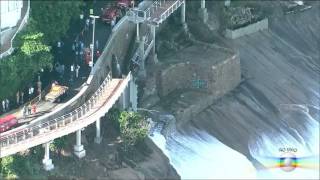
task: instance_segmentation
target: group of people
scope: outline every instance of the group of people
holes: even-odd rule
[[[2,111],[5,112],[9,111],[10,106],[10,102],[9,99],[4,99],[6,100],[2,100]]]
[[[35,114],[37,112],[36,109],[36,104],[31,105],[31,103],[28,104],[30,105],[24,106],[22,110],[23,110],[23,118],[24,118],[28,115]]]
[[[80,67],[77,63],[77,65],[73,64],[70,66],[70,81],[73,81],[74,77],[74,74],[77,79],[79,77],[79,73]]]
[[[24,91],[18,91],[16,94],[16,98],[15,102],[13,99],[13,106],[18,106],[24,103],[25,94]],[[9,108],[13,108],[13,107],[9,105],[11,104],[9,99],[7,98],[1,101],[1,110],[4,114],[4,112],[7,112],[11,109]],[[29,100],[33,97],[35,92],[35,88],[33,86],[29,86],[29,88],[27,90],[27,97]]]

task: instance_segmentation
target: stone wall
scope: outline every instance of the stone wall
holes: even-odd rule
[[[208,93],[213,95],[217,98],[222,96],[237,86],[241,79],[241,75],[240,62],[239,54],[236,54],[220,62],[208,65],[208,64],[203,65],[187,62],[183,62],[171,65],[171,66],[161,71],[158,77],[158,92],[160,97],[163,97],[176,90],[183,89],[195,90]],[[196,84],[198,79],[204,80],[200,84]]]
[[[245,27],[236,29],[234,30],[226,29],[225,33],[225,37],[232,39],[235,39],[245,35],[251,34],[257,32],[261,30],[268,29],[268,20],[267,18],[260,21],[249,25]]]
[[[234,53],[229,55],[224,59],[214,62],[215,58],[209,59],[206,63],[192,62],[194,63],[186,62],[181,62],[170,65],[166,69],[161,70],[157,78],[157,88],[159,97],[162,99],[165,105],[161,108],[160,108],[172,113],[177,119],[177,124],[180,124],[193,118],[200,112],[201,112],[213,103],[216,99],[220,98],[235,88],[241,81],[241,75],[240,58],[239,53]],[[201,86],[203,87],[194,86],[194,79],[201,79],[206,83]],[[152,108],[158,109],[158,105],[163,106],[159,104]]]

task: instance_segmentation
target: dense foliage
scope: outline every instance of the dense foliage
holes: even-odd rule
[[[31,11],[27,26],[25,27],[23,31],[19,32],[14,41],[15,52],[10,56],[7,57],[0,61],[0,82],[1,86],[0,91],[0,100],[7,98],[13,97],[17,91],[24,89],[28,84],[32,83],[36,74],[42,69],[52,69],[53,57],[49,44],[53,44],[61,38],[65,36],[68,30],[72,19],[79,18],[79,16],[83,2],[81,1],[71,0],[69,1],[44,1],[31,1]]]
[[[19,39],[17,43],[22,46],[16,48],[16,52],[12,55],[7,57],[0,62],[0,82],[1,86],[0,91],[0,99],[6,98],[9,96],[13,96],[17,91],[26,86],[32,81],[34,76],[42,69],[52,69],[53,56],[50,52],[50,47],[43,42],[43,34],[38,32],[30,32],[27,30],[21,33],[24,33],[18,37]]]
[[[0,179],[3,178],[15,178],[20,177],[33,176],[35,177],[40,175],[41,171],[41,159],[43,155],[43,149],[40,145],[30,149],[29,153],[25,154],[17,154],[5,157],[0,159]]]
[[[81,6],[83,6],[83,2],[76,0],[71,0],[67,1],[44,1],[31,1],[31,10],[32,8],[31,15],[35,22],[35,26],[39,31],[43,32],[45,36],[45,40],[50,43],[54,43],[58,41],[61,37],[65,36],[69,28],[69,26],[72,20],[78,18],[81,12]]]
[[[112,123],[116,130],[118,130],[120,134],[121,139],[123,143],[123,150],[127,152],[131,151],[133,147],[134,146],[143,141],[147,135],[148,130],[147,126],[147,122],[145,120],[143,116],[136,112],[120,111],[119,109],[113,108],[108,113],[108,118]]]
[[[143,117],[138,113],[134,112],[130,112],[124,111],[120,114],[119,122],[120,126],[120,135],[123,142],[123,147],[125,151],[130,151],[133,146],[134,146],[138,143],[144,140],[147,135],[148,130],[147,128],[147,124]]]

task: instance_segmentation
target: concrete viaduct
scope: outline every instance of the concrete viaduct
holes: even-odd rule
[[[137,8],[133,8],[128,11],[127,16],[123,17],[113,29],[111,36],[102,54],[89,76],[86,85],[80,93],[88,95],[85,97],[78,95],[74,103],[81,102],[78,106],[66,112],[64,111],[56,112],[54,118],[49,118],[36,122],[32,122],[25,126],[10,130],[0,135],[0,158],[17,153],[38,145],[43,145],[45,149],[44,157],[42,162],[45,170],[50,170],[54,168],[50,154],[49,146],[54,139],[76,132],[76,143],[74,146],[74,153],[79,159],[86,155],[84,147],[81,143],[81,131],[90,124],[96,123],[96,136],[93,141],[98,144],[102,141],[100,124],[100,120],[116,103],[123,109],[128,109],[133,111],[137,111],[137,87],[131,72],[121,78],[113,78],[111,71],[101,67],[107,67],[106,62],[106,56],[109,56],[108,52],[112,47],[112,39],[116,38],[117,31],[125,24],[132,23],[136,23],[136,41],[140,44],[131,60],[140,65],[142,74],[145,74],[144,67],[145,61],[152,49],[153,58],[156,59],[155,42],[155,29],[173,13],[179,8],[181,8],[181,23],[186,27],[185,18],[185,0],[158,0],[154,1],[143,1]],[[205,0],[201,0],[201,7],[199,13],[205,22],[208,16],[205,6]],[[145,30],[140,30],[140,24],[148,25]]]

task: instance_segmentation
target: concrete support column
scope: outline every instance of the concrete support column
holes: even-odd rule
[[[146,75],[145,64],[144,60],[145,48],[145,43],[144,45],[146,38],[145,36],[142,36],[140,41],[139,50],[140,65],[139,76],[141,77],[145,77]]]
[[[155,64],[158,63],[157,55],[156,50],[156,41],[155,43],[156,39],[156,26],[151,25],[151,30],[153,43],[152,52],[153,57],[153,61]]]
[[[205,24],[206,23],[208,19],[208,14],[207,10],[205,6],[205,0],[201,0],[201,7],[198,11],[199,16],[202,20]]]
[[[97,119],[96,124],[96,138],[95,136],[94,141],[96,144],[100,144],[102,140],[101,133],[101,128],[100,119],[101,118]]]
[[[52,158],[51,160],[49,156],[50,150],[50,142],[48,142],[44,144],[43,145],[45,149],[45,152],[44,157],[42,161],[43,165],[45,170],[48,171],[52,170],[54,167],[54,166],[52,162]]]
[[[131,79],[129,84],[130,94],[129,92],[130,96],[130,101],[132,110],[136,112],[137,110],[137,86],[134,81],[135,80]]]
[[[224,6],[225,5],[226,7],[230,6],[231,2],[231,0],[225,0]]]
[[[140,29],[139,31],[140,27],[139,29],[140,24],[138,22],[136,25],[136,36],[137,38],[136,39],[138,43],[140,40]]]
[[[127,107],[127,102],[126,104],[127,98],[126,97],[127,87],[123,92],[121,96],[121,100],[122,102],[121,103],[122,107],[121,107],[124,111]]]
[[[74,153],[78,158],[82,158],[84,157],[86,153],[85,152],[84,147],[81,143],[81,129],[79,129],[78,131],[77,129],[76,136],[76,145],[74,145]]]
[[[181,7],[181,23],[184,24],[185,24],[185,15],[186,7],[186,3],[185,0]]]
[[[205,0],[201,0],[201,9],[207,8],[205,6]]]

